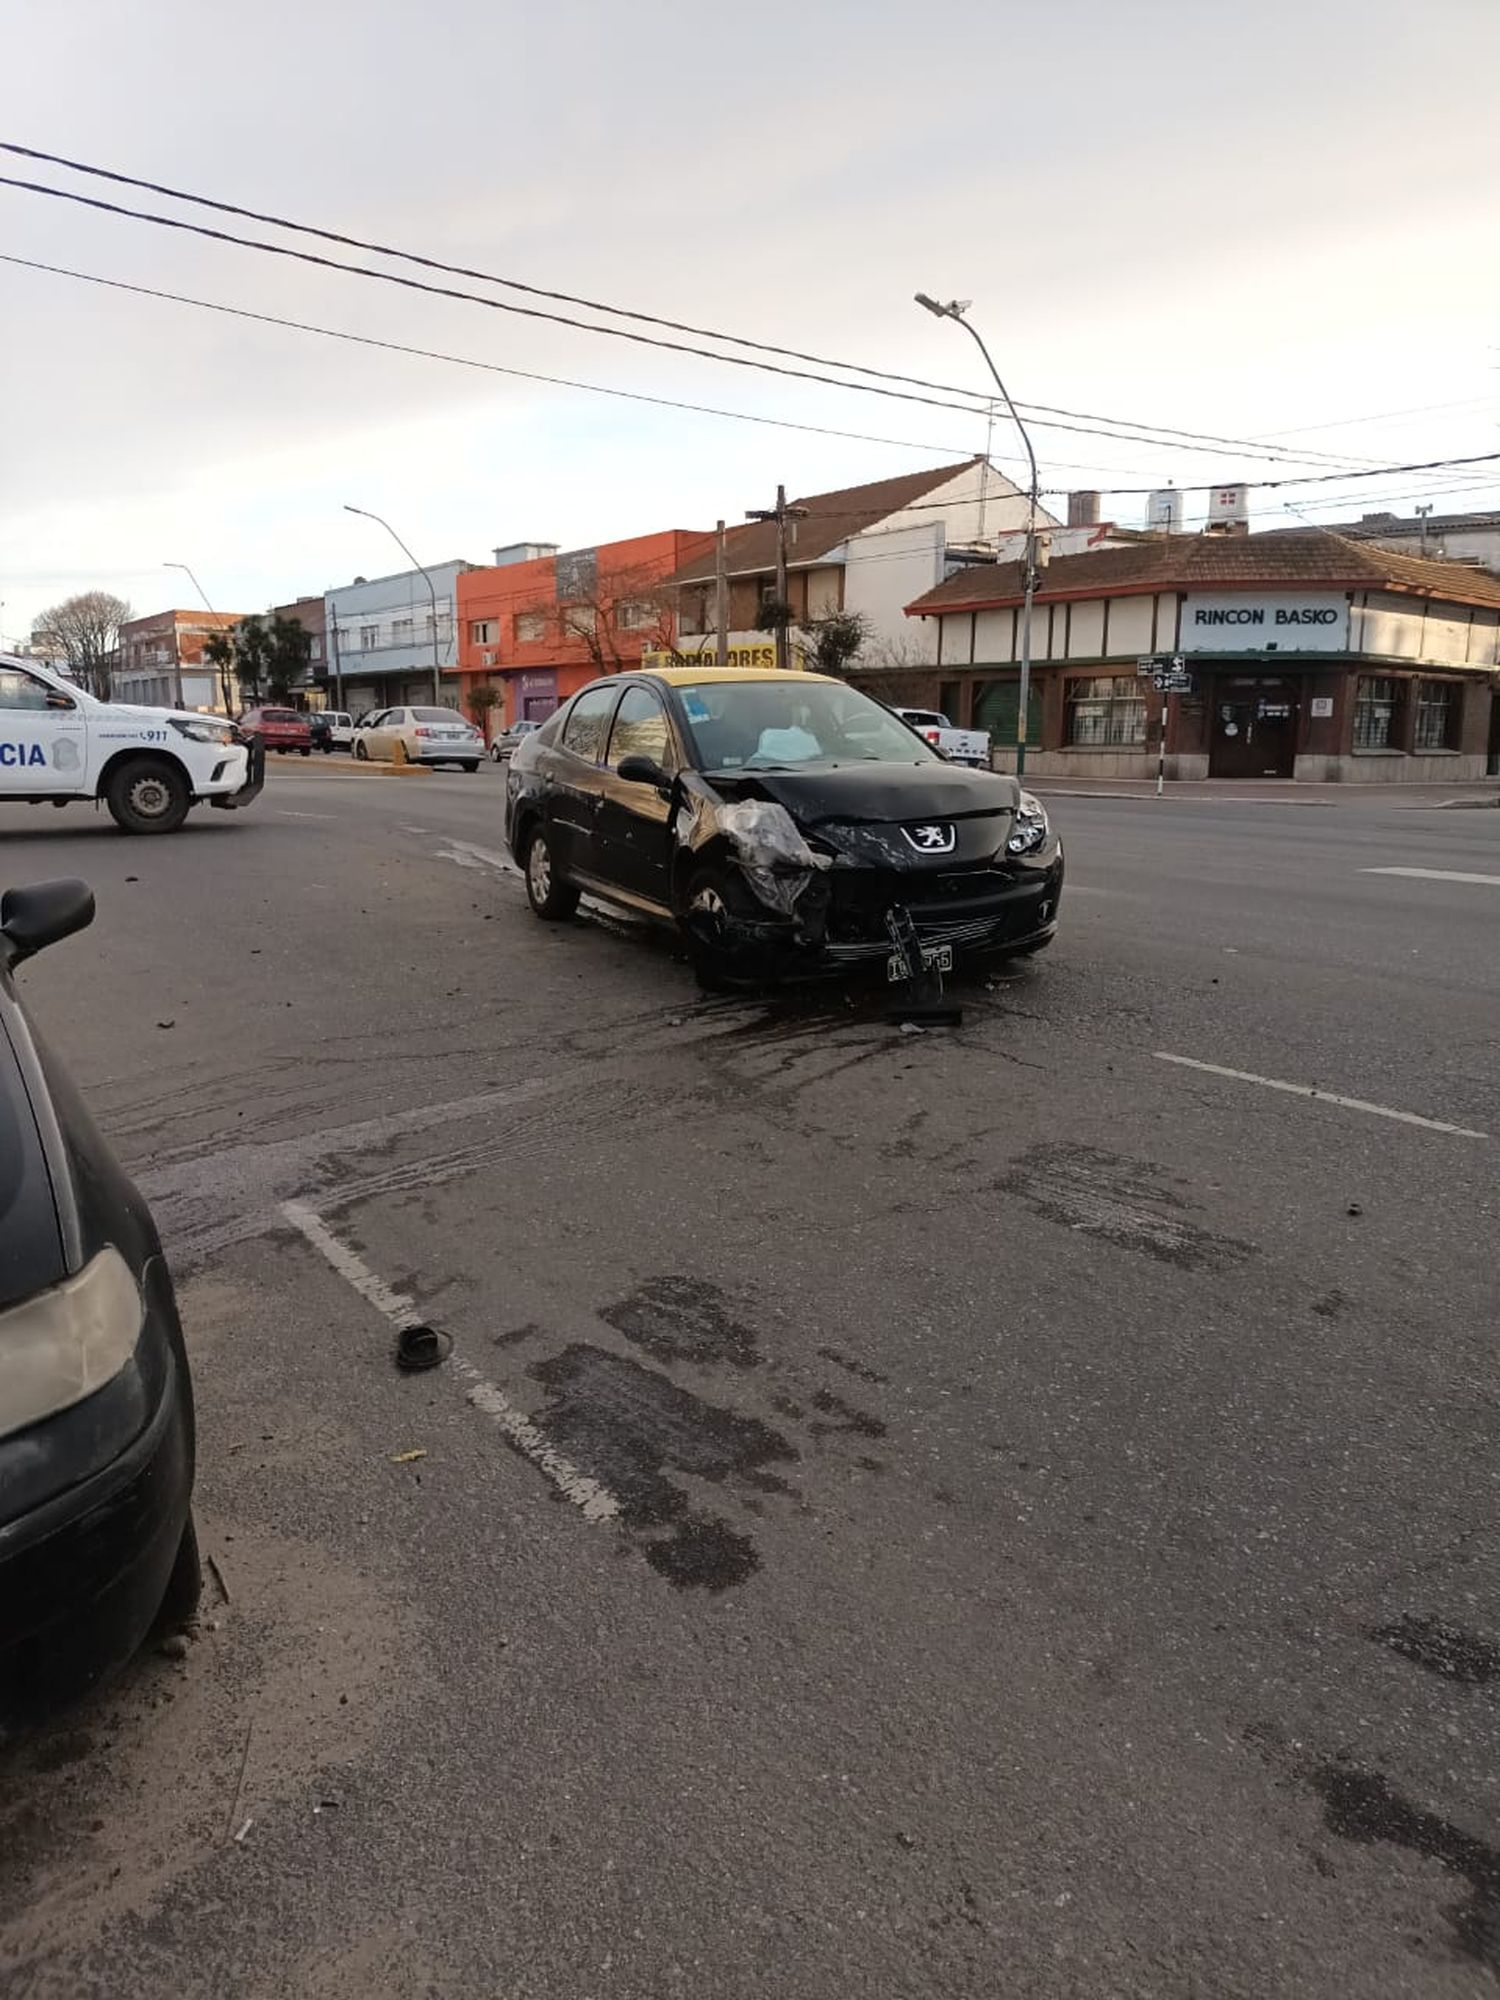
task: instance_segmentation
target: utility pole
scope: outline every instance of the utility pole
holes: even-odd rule
[[[1016,747],[1016,777],[1024,778],[1027,744],[1031,665],[1033,605],[1037,575],[1036,521],[1039,508],[1039,476],[1035,454],[1029,436],[982,337],[965,316],[970,302],[954,300],[944,304],[923,293],[917,293],[914,301],[936,316],[954,320],[968,332],[979,347],[1010,416],[1025,446],[1030,472],[1023,586],[1023,611]]]
[[[715,664],[724,669],[728,664],[729,600],[727,561],[726,523],[720,518],[716,526],[715,563]]]
[[[330,604],[326,635],[329,647],[335,692],[335,710],[343,713],[345,708],[343,693],[341,663],[338,647],[337,606],[335,601]]]
[[[181,643],[174,628],[173,640],[176,705],[179,711],[185,710],[185,695],[182,670]],[[211,617],[217,618],[217,614],[201,584],[189,566],[184,563],[167,561],[163,566],[181,570],[188,575]],[[227,671],[221,671],[221,689],[225,700],[226,714],[229,709]]]
[[[784,672],[790,668],[788,583],[787,566],[788,522],[805,517],[807,509],[787,504],[784,485],[778,484],[775,510],[748,510],[747,519],[759,521],[775,521],[777,530],[775,588],[778,607],[778,621],[775,628],[776,668]]]
[[[1433,510],[1433,504],[1429,502],[1424,505],[1416,505],[1414,511],[1421,521],[1420,536],[1420,553],[1424,558],[1427,554],[1428,532],[1428,518]]]

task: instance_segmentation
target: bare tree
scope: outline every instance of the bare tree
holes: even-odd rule
[[[51,648],[65,661],[73,677],[103,699],[110,698],[112,664],[118,653],[120,627],[134,615],[128,602],[110,593],[96,590],[75,595],[42,612],[34,623],[37,642]]]
[[[931,645],[920,631],[894,633],[876,633],[867,638],[858,666],[860,671],[918,671],[932,668],[935,664]]]
[[[608,571],[576,590],[563,603],[544,598],[517,613],[555,619],[561,637],[578,641],[585,649],[597,673],[601,676],[625,671],[642,650],[677,653],[675,592],[658,574],[644,570]]]

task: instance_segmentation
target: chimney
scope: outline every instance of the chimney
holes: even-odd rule
[[[1067,525],[1071,527],[1094,526],[1100,522],[1100,493],[1093,490],[1077,490],[1069,493],[1067,497]]]

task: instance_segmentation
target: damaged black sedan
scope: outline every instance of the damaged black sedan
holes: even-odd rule
[[[976,958],[1033,953],[1053,941],[1063,880],[1063,853],[1042,806],[1010,776],[952,766],[887,708],[839,680],[811,674],[683,667],[608,677],[583,689],[515,749],[507,786],[507,838],[537,915],[551,920],[570,916],[583,893],[679,928],[706,983],[760,981],[883,962],[892,981],[908,978],[916,950],[924,966],[943,972]]]

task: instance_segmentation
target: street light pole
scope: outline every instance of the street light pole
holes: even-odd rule
[[[954,300],[944,304],[923,293],[917,293],[914,301],[936,316],[954,320],[968,332],[978,345],[1024,446],[1030,469],[1024,567],[1020,678],[1016,746],[1016,776],[1024,777],[1027,743],[1032,644],[1032,622],[1036,575],[1036,521],[1039,505],[1039,479],[1037,463],[1031,441],[983,338],[965,316],[969,302]]]
[[[441,669],[439,652],[437,598],[435,586],[429,572],[418,561],[388,521],[373,512],[344,503],[344,510],[374,521],[383,527],[412,564],[423,576],[430,594],[433,656],[432,675],[432,698],[435,706],[441,706]]]
[[[178,569],[186,573],[211,616],[216,618],[217,614],[195,574],[187,564],[175,562],[164,562],[163,566]],[[185,698],[183,682],[180,646],[176,646],[174,633],[175,673],[177,706],[180,710],[185,709]],[[221,671],[221,692],[224,696],[226,713],[230,707],[224,675]]]

